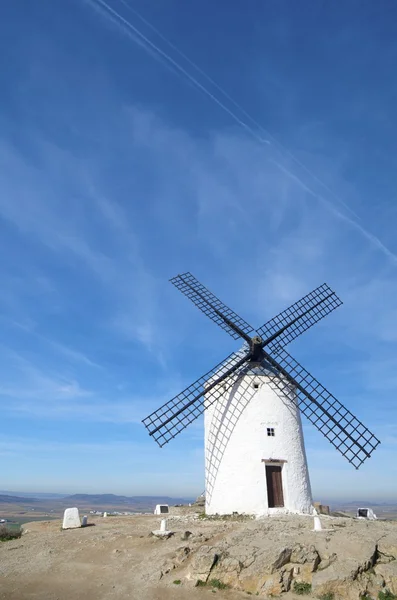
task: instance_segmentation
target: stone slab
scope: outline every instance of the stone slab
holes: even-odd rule
[[[65,529],[80,528],[81,526],[79,512],[78,508],[74,507],[72,508],[68,508],[64,511],[64,515],[62,528]]]

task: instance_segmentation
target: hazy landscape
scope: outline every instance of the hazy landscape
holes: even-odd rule
[[[0,520],[5,519],[7,524],[18,525],[36,520],[61,519],[65,508],[75,506],[79,508],[82,513],[98,512],[143,513],[152,513],[157,503],[163,503],[171,505],[186,504],[195,500],[191,498],[173,498],[165,496],[134,496],[130,497],[111,494],[77,494],[65,496],[58,494],[44,494],[24,493],[0,491]]]
[[[0,520],[5,519],[9,525],[18,525],[37,520],[61,519],[65,508],[77,506],[82,514],[93,512],[100,513],[105,511],[109,513],[153,513],[156,504],[163,503],[173,506],[194,502],[195,498],[183,498],[163,496],[127,496],[112,494],[76,494],[64,496],[60,494],[24,493],[5,491],[0,491]],[[341,501],[328,502],[332,511],[344,513],[351,516],[355,515],[358,507],[371,507],[379,519],[397,520],[397,504],[382,502],[371,502],[367,500]]]

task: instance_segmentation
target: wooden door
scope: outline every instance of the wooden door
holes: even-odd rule
[[[282,483],[282,470],[281,466],[266,465],[266,480],[267,484],[268,504],[268,508],[280,507],[284,507],[284,503]]]

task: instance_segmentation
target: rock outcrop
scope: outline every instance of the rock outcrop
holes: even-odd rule
[[[175,535],[164,540],[147,534],[158,526],[159,519],[155,514],[93,519],[96,526],[60,531],[59,521],[37,521],[24,528],[27,533],[20,539],[0,544],[0,597],[9,600],[27,600],[33,598],[57,598],[106,600],[138,595],[141,600],[156,598],[190,599],[219,598],[241,600],[249,594],[264,599],[273,596],[296,598],[294,593],[307,594],[313,600],[378,600],[379,591],[397,595],[397,521],[368,521],[342,517],[321,517],[323,531],[313,531],[313,518],[293,515],[268,517],[260,520],[244,519],[238,516],[202,518],[202,510],[188,507],[191,513],[171,515],[166,519]],[[231,589],[213,595],[209,589],[221,588],[223,583]],[[193,589],[199,579],[209,590]]]
[[[386,589],[397,594],[397,524],[377,522],[364,522],[351,519],[324,518],[324,527],[328,528],[320,532],[313,532],[312,518],[290,516],[266,519],[249,523],[233,532],[226,531],[214,545],[193,543],[194,537],[189,552],[184,550],[185,562],[183,566],[186,578],[195,584],[199,579],[203,584],[215,579],[231,587],[254,595],[279,596],[286,592],[304,588],[312,592],[316,598],[327,596],[336,600],[359,600],[363,597],[377,598],[379,591]]]

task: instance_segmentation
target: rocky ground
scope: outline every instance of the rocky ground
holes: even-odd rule
[[[310,597],[324,600],[357,599],[367,596],[377,598],[379,590],[388,589],[397,595],[397,523],[381,521],[369,522],[346,518],[321,517],[325,531],[313,533],[313,519],[309,517],[290,516],[251,520],[200,519],[196,514],[171,515],[167,520],[167,528],[175,533],[166,540],[151,536],[150,532],[159,527],[159,518],[150,515],[97,518],[90,527],[61,532],[59,521],[26,524],[24,536],[17,540],[0,543],[0,600],[123,600],[129,598],[139,600],[204,600],[215,597],[235,600],[252,596],[282,596],[289,599],[297,592],[304,592]]]

